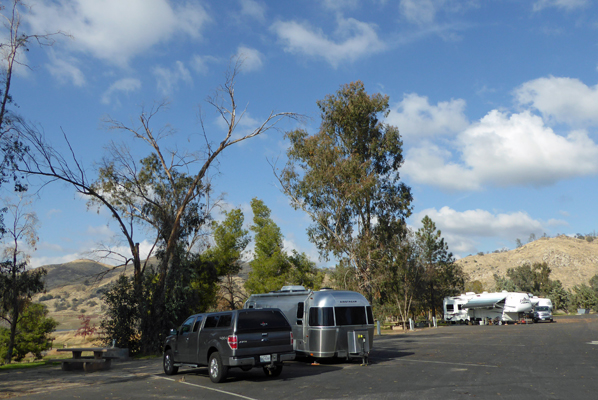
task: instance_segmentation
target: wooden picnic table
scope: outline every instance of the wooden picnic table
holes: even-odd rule
[[[111,360],[118,357],[110,354],[110,348],[104,347],[76,347],[68,348],[57,349],[58,352],[71,352],[73,357],[69,359],[65,359],[55,360],[62,362],[62,371],[68,371],[78,369],[82,369],[86,372],[92,372],[100,370],[108,370],[111,365]],[[93,356],[82,356],[82,352],[93,352]]]

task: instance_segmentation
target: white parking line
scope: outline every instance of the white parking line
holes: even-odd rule
[[[258,400],[253,398],[242,395],[235,393],[213,388],[187,382],[181,382],[175,379],[159,376],[154,376],[154,377],[184,384],[209,390],[222,393],[228,395],[248,400]]]
[[[470,363],[460,363],[448,362],[436,361],[420,360],[408,359],[400,358],[396,360],[399,361],[407,361],[411,362],[430,363],[442,364],[455,365],[465,366],[480,367],[485,367],[496,368],[499,366],[493,365],[474,364]]]

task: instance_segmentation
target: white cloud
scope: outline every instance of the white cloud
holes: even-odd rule
[[[204,75],[208,73],[209,69],[209,64],[218,62],[218,58],[211,56],[206,56],[194,55],[191,60],[190,65],[193,70],[198,73]]]
[[[264,55],[258,51],[258,50],[242,46],[239,46],[236,56],[242,61],[242,72],[249,72],[261,69],[263,65],[262,59]]]
[[[419,25],[424,25],[431,24],[435,19],[438,3],[432,0],[401,0],[399,6],[400,13],[409,21]]]
[[[258,21],[263,23],[265,20],[265,6],[263,3],[253,0],[240,0],[239,2],[241,6],[241,15],[248,16]]]
[[[547,225],[559,224],[566,225],[564,221],[553,221],[546,223],[532,218],[526,212],[494,213],[479,209],[460,212],[445,206],[438,210],[434,208],[424,210],[413,215],[410,220],[416,221],[415,226],[417,230],[421,225],[420,220],[427,215],[432,219],[449,245],[451,251],[463,254],[475,252],[478,244],[471,238],[496,238],[508,242],[513,242],[517,238],[527,238],[533,232],[537,237],[543,234]]]
[[[46,65],[46,67],[50,73],[50,74],[63,83],[67,82],[67,81],[78,87],[85,86],[86,82],[83,72],[76,66],[77,62],[74,58],[68,57],[58,58],[55,52],[51,51],[50,53],[50,63]]]
[[[134,78],[124,78],[115,82],[106,90],[102,96],[101,101],[104,104],[110,104],[113,95],[118,92],[122,92],[127,93],[141,89],[141,80]]]
[[[436,105],[430,105],[427,97],[421,96],[414,93],[410,94],[405,94],[403,100],[394,107],[389,114],[386,122],[390,124],[398,127],[401,134],[404,138],[422,138],[440,135],[454,134],[461,131],[467,127],[469,123],[464,113],[466,102],[461,99],[440,102]]]
[[[514,94],[516,102],[521,106],[530,106],[538,110],[545,119],[566,123],[573,126],[598,125],[598,84],[590,88],[578,79],[557,77],[540,78],[527,82],[515,89]]]
[[[375,25],[362,22],[352,18],[346,19],[339,17],[337,21],[337,28],[334,34],[334,39],[328,38],[321,29],[314,28],[305,23],[301,23],[294,21],[283,22],[279,21],[272,25],[271,29],[276,33],[287,51],[291,53],[306,55],[311,57],[322,58],[335,68],[340,64],[346,62],[353,62],[357,60],[385,50],[386,46],[378,37]]]
[[[540,118],[528,112],[509,115],[494,109],[478,122],[459,134],[454,144],[461,156],[460,163],[451,159],[452,154],[446,149],[430,143],[408,150],[403,169],[415,182],[429,184],[451,190],[478,190],[489,184],[501,186],[533,185],[538,186],[549,185],[564,179],[598,173],[598,146],[590,139],[585,131],[572,131],[565,137],[556,134],[552,129],[545,126]]]
[[[89,54],[108,63],[123,67],[127,66],[131,58],[144,53],[156,44],[170,40],[175,34],[182,34],[199,39],[201,30],[209,20],[208,14],[200,4],[187,2],[170,2],[166,0],[130,0],[126,1],[116,0],[93,1],[79,0],[60,0],[55,2],[33,1],[31,3],[31,12],[23,16],[33,32],[52,32],[63,31],[72,35],[74,39],[66,42],[72,50]]]
[[[181,61],[176,61],[173,68],[155,67],[153,71],[157,81],[157,89],[164,95],[170,95],[177,87],[180,80],[188,84],[192,84],[193,82],[189,71]]]
[[[575,9],[582,8],[589,4],[589,0],[539,0],[534,3],[533,8],[534,11],[539,11],[545,8],[553,7],[563,9],[567,11],[571,11]]]

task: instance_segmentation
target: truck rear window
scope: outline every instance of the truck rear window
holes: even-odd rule
[[[237,333],[263,331],[264,329],[271,330],[275,329],[282,330],[292,330],[288,322],[281,312],[276,310],[267,310],[251,309],[253,310],[239,311],[237,325]]]

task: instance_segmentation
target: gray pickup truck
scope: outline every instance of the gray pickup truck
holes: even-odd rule
[[[248,309],[191,315],[178,329],[172,329],[165,342],[163,360],[164,371],[168,375],[176,374],[181,366],[197,367],[208,366],[210,379],[216,383],[224,381],[229,368],[238,367],[245,371],[260,365],[268,376],[277,376],[281,373],[284,361],[294,360],[292,328],[283,313],[279,309],[272,308],[268,309]]]

